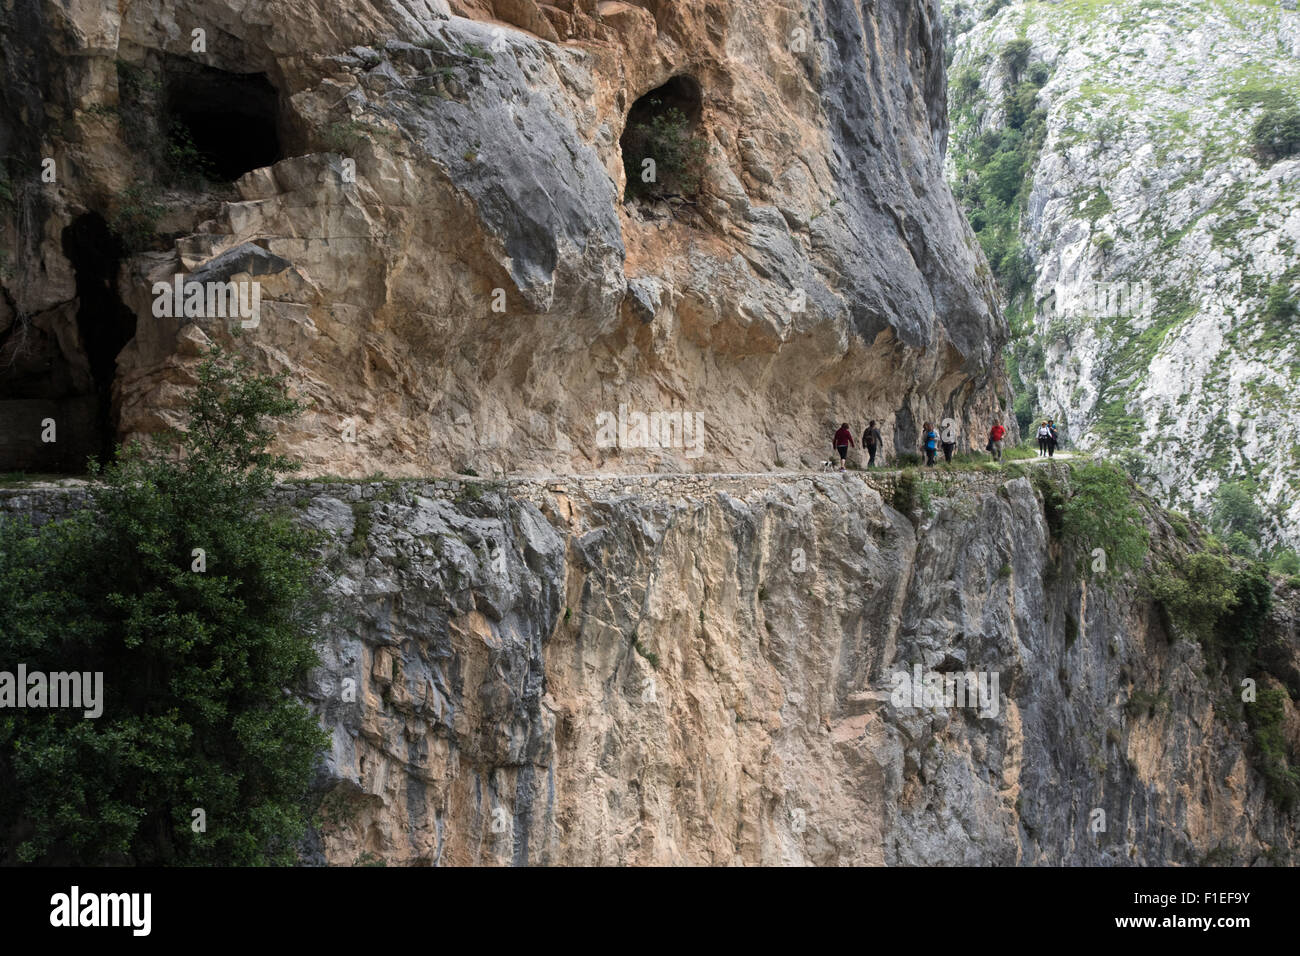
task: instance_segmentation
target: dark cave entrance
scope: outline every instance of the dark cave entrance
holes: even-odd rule
[[[278,126],[278,92],[263,73],[240,74],[232,73],[179,58],[168,58],[164,68],[165,113],[168,119],[168,159],[182,174],[191,173],[226,182],[234,181],[247,172],[276,162],[283,157]]]
[[[702,114],[702,98],[700,85],[690,76],[678,75],[637,99],[629,110],[620,142],[627,184],[626,195],[631,196],[681,195],[690,197],[698,192],[706,143],[699,133]],[[650,169],[654,172],[654,181],[645,181]],[[653,160],[653,167],[647,167],[647,160]]]
[[[84,471],[86,455],[93,454],[106,462],[112,454],[118,423],[112,409],[112,390],[118,354],[135,335],[136,315],[120,300],[116,285],[122,249],[99,213],[82,214],[63,230],[61,238],[64,253],[74,268],[78,302],[77,325],[93,385],[93,402],[83,403],[89,422],[79,423],[78,433],[87,449],[63,455],[60,470]]]

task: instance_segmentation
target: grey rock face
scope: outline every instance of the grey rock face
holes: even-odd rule
[[[436,488],[433,483],[282,486],[274,503],[296,505],[302,521],[333,534],[333,607],[307,696],[333,739],[318,780],[331,814],[305,847],[304,862],[350,864],[374,856],[395,864],[938,864],[1159,865],[1203,862],[1287,863],[1296,853],[1298,812],[1280,810],[1268,797],[1249,730],[1198,643],[1173,638],[1131,577],[1080,577],[1047,532],[1040,500],[1028,480],[960,472],[932,484],[930,508],[905,515],[891,507],[895,477],[584,479]],[[1300,595],[1281,590],[1261,640],[1262,680],[1300,681]],[[59,517],[88,504],[86,489],[34,486],[0,492],[0,513]],[[930,672],[962,680],[962,697],[925,699]],[[1167,545],[1174,534],[1153,509],[1148,529]],[[1300,725],[1292,706],[1285,727]]]
[[[556,492],[536,483],[451,501],[406,494],[372,508],[367,553],[347,560],[345,616],[335,625],[311,696],[336,741],[321,784],[346,803],[350,821],[317,835],[322,859],[347,863],[365,852],[406,863],[777,863],[1146,865],[1198,862],[1213,851],[1243,863],[1294,853],[1297,820],[1268,801],[1245,724],[1223,717],[1199,645],[1171,639],[1131,578],[1079,580],[1048,536],[1040,501],[1028,481],[973,475],[934,488],[932,512],[907,517],[888,506],[889,481],[833,478],[736,480],[724,490],[690,490],[690,478],[660,480],[655,493],[607,494],[575,481]],[[899,700],[899,688],[928,672],[973,675],[969,701]],[[1282,674],[1300,658],[1293,612],[1283,600],[1272,624]],[[334,491],[314,497],[307,516],[340,512]],[[356,703],[338,702],[344,678],[357,682]],[[1160,701],[1149,709],[1127,705],[1134,698]]]
[[[815,8],[814,25],[825,48],[823,73],[818,78],[834,144],[833,167],[843,202],[829,218],[829,256],[850,283],[847,300],[854,327],[868,341],[891,326],[900,341],[910,346],[932,346],[937,340],[935,324],[942,325],[973,374],[988,374],[1007,337],[998,313],[991,283],[971,280],[979,271],[971,235],[946,188],[936,189],[947,141],[946,90],[941,19],[938,4],[898,2],[882,4],[866,18],[858,4],[826,3]],[[899,65],[897,94],[892,97],[872,52],[909,45],[908,62]],[[907,133],[899,139],[890,134],[907,122]],[[923,124],[910,122],[918,112],[926,118]]]

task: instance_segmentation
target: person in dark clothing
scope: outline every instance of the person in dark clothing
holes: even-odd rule
[[[1048,457],[1054,457],[1054,453],[1058,446],[1059,435],[1053,419],[1047,421],[1048,436],[1047,445]]]
[[[883,440],[875,420],[871,420],[864,432],[862,437],[863,447],[868,453],[867,468],[873,468],[877,453],[883,444]]]
[[[933,428],[932,423],[927,421],[923,423],[922,445],[925,455],[926,465],[932,467],[935,465],[935,458],[939,441],[939,435]]]
[[[955,435],[950,433],[942,437],[941,445],[945,459],[945,463],[951,463],[953,453],[956,447],[956,440],[950,441],[946,439],[950,437],[955,439]]]
[[[856,448],[848,422],[842,424],[835,434],[833,443],[839,454],[840,460],[840,470],[845,471],[847,452],[850,445]]]

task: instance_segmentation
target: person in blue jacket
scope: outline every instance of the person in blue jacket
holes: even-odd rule
[[[939,435],[934,429],[932,423],[927,421],[923,425],[922,445],[925,453],[926,465],[932,467],[935,465],[935,460],[939,439]]]

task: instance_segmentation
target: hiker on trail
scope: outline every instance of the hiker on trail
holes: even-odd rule
[[[993,458],[995,462],[1000,462],[1002,459],[1006,429],[999,423],[995,421],[990,429],[987,450],[993,454]]]
[[[1044,457],[1047,453],[1048,443],[1050,439],[1050,432],[1047,425],[1047,421],[1043,420],[1037,430],[1037,437],[1039,449],[1039,457]]]
[[[956,447],[956,436],[955,432],[946,431],[941,437],[941,445],[945,459],[945,463],[950,464]]]
[[[932,467],[935,465],[935,458],[939,440],[939,434],[934,430],[931,422],[925,421],[923,425],[922,444],[925,455],[926,465]]]
[[[877,453],[883,444],[883,440],[875,420],[871,420],[864,432],[862,438],[863,447],[868,453],[867,469],[873,467]]]
[[[1053,419],[1047,420],[1048,438],[1048,457],[1054,457],[1054,453],[1058,446],[1059,440],[1058,431]]]
[[[848,448],[855,445],[849,425],[845,421],[835,433],[833,444],[840,455],[840,470],[845,472],[845,466]]]

